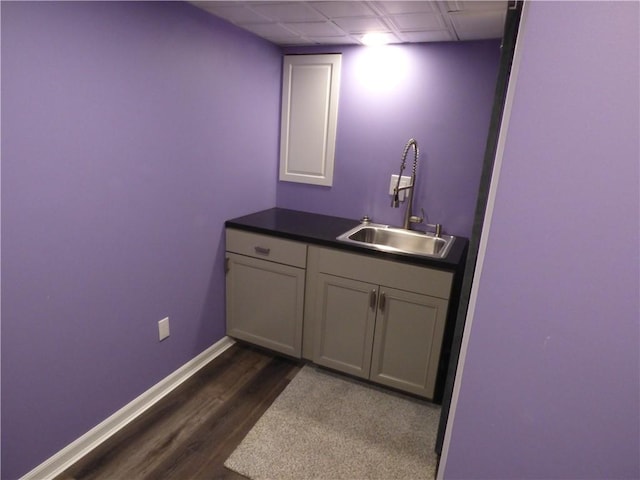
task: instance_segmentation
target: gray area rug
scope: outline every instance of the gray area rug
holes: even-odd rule
[[[307,364],[296,376],[260,419],[225,463],[226,467],[254,480],[349,479],[434,479],[437,459],[434,448],[440,412],[440,407],[427,402],[387,391],[327,372]]]

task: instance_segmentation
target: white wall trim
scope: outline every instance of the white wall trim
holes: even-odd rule
[[[522,37],[520,33],[516,40],[513,62],[508,85],[494,165],[488,196],[486,211],[479,246],[474,275],[461,345],[460,353],[452,395],[449,414],[446,426],[442,452],[437,476],[437,480],[443,480],[445,476],[448,454],[461,386],[471,330],[473,322],[482,272],[486,253],[496,196],[508,132],[511,113],[514,100],[517,81],[522,54]],[[523,33],[529,6],[529,2],[525,2],[523,8],[518,30]]]
[[[39,480],[52,478],[59,475],[92,450],[108,439],[138,417],[235,343],[233,339],[226,336],[192,359],[126,405],[112,415],[32,470],[23,476],[21,480]]]

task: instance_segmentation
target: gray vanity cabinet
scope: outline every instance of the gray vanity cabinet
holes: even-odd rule
[[[453,273],[325,248],[311,246],[308,257],[305,320],[304,356],[321,365],[429,398],[433,398],[453,276]]]
[[[328,247],[311,245],[274,236],[226,228],[226,318],[228,335],[297,358],[301,357],[332,369],[428,398],[433,400],[453,278],[453,272]]]
[[[231,229],[226,229],[226,312],[227,332],[229,336],[243,340],[295,357],[301,357],[302,331],[305,279],[306,253],[307,245],[279,238]]]

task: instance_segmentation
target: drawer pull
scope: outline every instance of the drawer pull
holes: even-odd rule
[[[384,312],[386,304],[386,296],[384,292],[382,292],[380,298],[380,303],[379,307],[382,312]]]
[[[263,247],[259,246],[255,246],[254,249],[256,253],[265,255],[269,255],[270,251],[270,248]]]
[[[377,294],[375,289],[373,289],[370,293],[370,307],[371,309],[375,309],[377,297]]]

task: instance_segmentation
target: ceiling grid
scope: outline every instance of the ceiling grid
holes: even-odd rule
[[[276,44],[283,46],[340,44],[363,44],[362,37],[367,33],[376,32],[384,35],[390,44],[492,39],[501,37],[508,5],[507,1],[265,1],[212,1],[194,0],[190,3]]]

